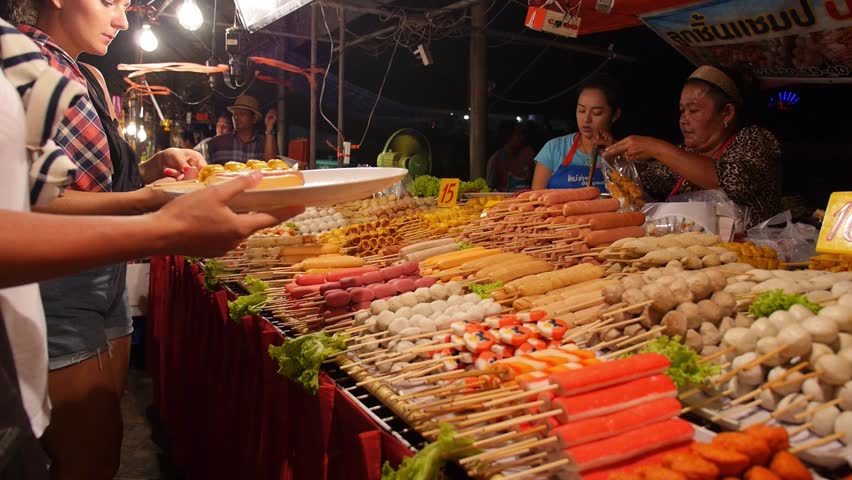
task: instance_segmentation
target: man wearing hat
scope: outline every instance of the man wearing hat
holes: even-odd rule
[[[277,144],[273,129],[277,121],[277,113],[274,109],[270,109],[264,118],[266,130],[264,134],[257,134],[255,127],[262,115],[260,111],[257,99],[248,95],[240,95],[229,109],[233,116],[234,132],[218,135],[207,142],[207,163],[212,164],[224,164],[230,161],[245,162],[252,159],[270,160],[278,155]]]

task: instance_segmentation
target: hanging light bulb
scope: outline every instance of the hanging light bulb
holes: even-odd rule
[[[137,127],[135,123],[136,122],[130,121],[132,122],[128,123],[125,129],[128,136],[135,136],[137,132]]]
[[[152,30],[150,24],[142,24],[142,29],[139,35],[138,40],[140,47],[144,50],[148,52],[152,52],[157,49],[158,45],[158,40],[156,36]]]
[[[140,142],[144,142],[147,140],[148,136],[146,131],[143,126],[140,126],[136,134],[137,138]]]
[[[194,0],[184,0],[184,2],[178,7],[177,12],[179,23],[188,30],[193,31],[201,27],[203,23],[203,17],[202,13]]]

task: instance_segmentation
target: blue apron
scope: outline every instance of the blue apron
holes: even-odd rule
[[[571,146],[562,163],[559,167],[551,176],[547,184],[547,189],[583,188],[588,186],[589,172],[589,166],[577,165],[572,165],[573,158],[579,146],[581,134],[577,133]],[[593,185],[599,188],[602,192],[606,192],[605,179],[602,171],[598,165],[594,174]]]

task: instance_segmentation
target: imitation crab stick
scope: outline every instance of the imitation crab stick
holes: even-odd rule
[[[609,414],[651,401],[662,398],[673,397],[677,394],[677,390],[670,378],[665,375],[656,375],[635,380],[610,387],[572,396],[559,396],[552,400],[552,407],[562,409],[559,419],[563,423],[567,423],[596,416]],[[594,365],[568,373],[568,375],[582,375],[588,370],[596,369]]]
[[[563,424],[550,431],[550,435],[558,437],[561,447],[566,448],[599,440],[645,426],[652,423],[677,417],[681,409],[681,404],[677,399],[669,397],[647,402],[626,410],[622,410],[611,414],[593,417]]]
[[[579,472],[602,467],[631,459],[656,450],[670,447],[683,443],[691,441],[693,436],[693,426],[684,420],[676,418],[655,423],[602,440],[564,449],[565,454],[573,459]]]
[[[559,386],[557,394],[561,396],[573,395],[631,380],[656,374],[663,372],[669,366],[670,362],[665,356],[654,353],[648,353],[600,364],[596,366],[585,369],[580,372],[572,372],[568,374],[555,374],[550,377],[551,382]]]

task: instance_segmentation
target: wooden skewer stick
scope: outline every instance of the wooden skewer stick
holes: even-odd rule
[[[517,417],[512,419],[482,427],[478,427],[459,431],[457,435],[464,436],[481,435],[481,434],[499,431],[517,425],[559,415],[563,413],[563,409],[554,410],[537,414],[530,414]]]
[[[792,378],[774,385],[773,388],[781,388],[792,385],[800,383],[810,378],[820,377],[822,372],[811,372],[800,377]]]
[[[459,464],[466,465],[472,462],[488,462],[503,458],[507,458],[522,453],[524,453],[534,448],[551,444],[559,440],[555,437],[547,437],[543,439],[532,438],[521,442],[494,450],[490,450],[474,456],[464,458],[459,461]]]
[[[558,460],[542,465],[511,475],[502,477],[502,480],[516,480],[535,474],[563,467],[564,466],[573,463],[571,459],[567,458]]]
[[[811,416],[817,412],[830,407],[837,405],[841,403],[842,399],[838,398],[831,401],[822,404],[795,415],[792,417],[796,420],[801,420],[807,418]]]
[[[806,403],[812,399],[812,395],[806,394],[794,401],[787,405],[785,408],[777,409],[771,414],[771,418],[776,419],[784,416],[789,411],[799,407],[804,402]]]
[[[649,337],[653,337],[664,330],[665,330],[665,326],[660,325],[642,334],[630,337],[626,340],[620,342],[615,345],[618,347],[620,347],[636,341],[640,339],[644,339]]]
[[[726,373],[713,382],[717,384],[722,384],[728,381],[742,371],[747,370],[761,364],[765,361],[790,347],[790,345],[785,344],[743,365]]]
[[[439,414],[447,408],[467,407],[468,405],[481,403],[484,399],[492,399],[504,397],[515,393],[519,390],[516,386],[509,388],[501,388],[486,390],[481,392],[456,396],[427,404],[423,405],[418,405],[418,409],[425,411],[435,412]],[[436,409],[435,407],[442,407]]]
[[[708,363],[727,354],[736,350],[736,347],[733,346],[719,351],[713,354],[703,358],[697,363],[701,364]]]
[[[814,423],[810,422],[801,425],[793,429],[788,431],[788,437],[791,438],[808,429],[812,427]]]
[[[837,432],[833,434],[796,447],[791,449],[790,448],[790,453],[795,454],[804,451],[809,450],[816,447],[827,444],[845,437],[846,433],[844,432]]]
[[[498,464],[495,464],[482,473],[482,478],[491,478],[498,473],[507,470],[524,466],[537,464],[549,455],[549,452],[545,451],[526,456],[524,456],[510,462],[506,462]]]
[[[469,388],[474,388],[483,385],[483,381],[471,384],[458,384],[442,386],[439,387],[420,390],[406,394],[397,396],[397,401],[409,400],[417,398],[434,396],[439,397],[445,394],[450,394],[455,395],[458,390],[463,390]]]
[[[545,392],[557,390],[559,386],[554,384],[534,389],[522,391],[516,394],[502,398],[489,401],[483,404],[483,407],[491,407],[516,400],[524,398],[528,396],[534,396]]]
[[[612,316],[630,310],[647,306],[652,304],[654,300],[650,300],[642,302],[636,304],[628,305],[624,307],[614,310],[603,312],[601,315],[605,317]]]
[[[788,376],[797,371],[804,369],[808,364],[808,362],[802,362],[789,369],[777,378],[760,386],[756,389],[732,401],[729,406],[735,406],[759,395],[762,391],[776,387],[780,383],[784,381]]]
[[[526,409],[543,405],[544,400],[537,401],[514,405],[508,407],[458,416],[454,418],[441,419],[441,422],[447,422],[455,424],[459,428],[468,426],[503,416],[507,414]]]
[[[711,416],[710,422],[717,422],[721,419],[749,409],[758,405],[762,402],[759,398],[751,402],[741,405],[732,409],[727,410],[723,412],[720,412],[712,417]]]
[[[633,351],[638,350],[644,347],[655,340],[653,339],[648,339],[648,340],[624,349],[615,351],[601,357],[602,360],[609,360],[620,356]]]
[[[506,441],[514,440],[516,438],[532,435],[543,432],[547,429],[547,425],[538,425],[538,426],[522,431],[513,431],[478,441],[473,443],[471,447],[478,448],[483,448],[489,445],[496,444]]]
[[[687,413],[695,409],[699,409],[704,407],[734,392],[732,388],[707,398],[700,402],[685,407],[681,410],[680,415]]]

